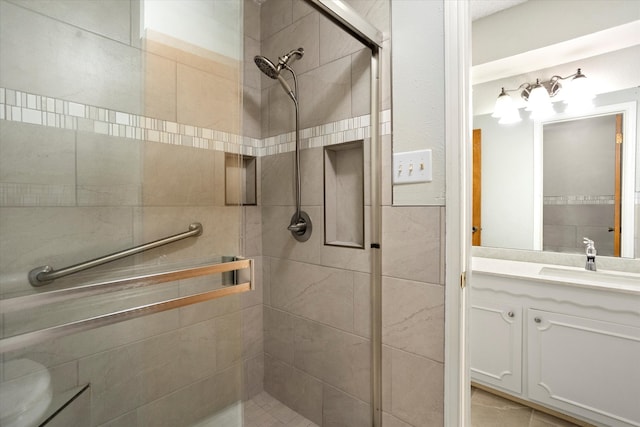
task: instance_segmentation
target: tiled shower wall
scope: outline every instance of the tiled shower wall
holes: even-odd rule
[[[278,154],[265,153],[261,161],[261,203],[255,210],[261,212],[264,297],[265,390],[314,422],[326,426],[370,426],[370,376],[370,248],[369,141],[365,137],[365,250],[324,245],[322,146],[303,133],[301,160],[303,209],[311,216],[314,229],[310,240],[304,243],[296,242],[285,229],[295,209],[292,147]],[[443,425],[444,365],[444,207],[393,207],[391,201],[391,134],[383,124],[383,236],[383,405],[385,425],[402,426]],[[244,44],[257,49],[247,57],[260,53],[273,60],[294,48],[303,47],[306,55],[292,65],[299,77],[301,127],[305,129],[369,113],[369,52],[300,0],[268,0],[260,6],[249,1],[245,3],[261,24]],[[267,139],[291,134],[294,128],[294,107],[278,83],[262,76],[251,64],[247,74],[254,83],[261,79],[260,117],[253,122],[253,133],[260,122],[261,137]],[[383,122],[388,121],[390,102],[390,59],[389,2],[385,0],[349,2],[358,12],[384,31],[382,85]]]
[[[48,141],[58,133],[67,135],[69,148],[52,150],[56,156],[69,151],[70,162],[77,162],[77,171],[62,182],[98,194],[102,200],[95,206],[77,201],[61,209],[2,206],[2,231],[16,229],[6,213],[34,215],[31,225],[67,218],[70,227],[81,226],[97,245],[118,235],[118,247],[165,234],[168,227],[184,227],[185,214],[201,220],[206,227],[240,236],[236,208],[223,207],[221,149],[259,156],[258,206],[243,208],[245,229],[241,252],[256,259],[258,270],[264,272],[264,309],[261,292],[153,316],[67,338],[9,357],[30,356],[52,368],[60,389],[88,380],[93,384],[93,425],[171,425],[175,417],[199,416],[236,398],[240,392],[240,358],[244,365],[245,397],[261,390],[263,373],[267,390],[314,421],[330,425],[366,425],[368,421],[369,341],[369,251],[323,246],[322,145],[354,139],[368,139],[369,52],[299,0],[270,0],[261,6],[246,0],[242,132],[236,127],[219,129],[213,114],[202,114],[202,100],[211,99],[213,88],[230,86],[228,62],[221,62],[221,73],[186,60],[170,41],[154,39],[142,51],[134,35],[138,2],[86,2],[84,13],[75,13],[78,3],[57,2],[57,9],[42,10],[43,3],[2,1],[2,52],[37,52],[33,56],[17,54],[24,70],[48,70],[55,78],[0,70],[0,86],[13,114],[31,109],[31,100],[40,96],[40,120],[49,120],[49,114],[67,114],[71,120],[30,141]],[[391,207],[391,184],[389,1],[351,1],[354,7],[384,31],[382,86],[383,116],[383,223],[384,421],[389,425],[441,425],[443,410],[443,254],[444,207]],[[285,230],[293,210],[293,106],[278,84],[260,75],[251,58],[260,52],[272,59],[302,45],[306,56],[293,65],[299,74],[303,148],[303,205],[314,221],[315,233],[308,243],[295,243]],[[237,248],[219,247],[216,239],[199,239],[197,245],[178,244],[191,257],[203,253],[237,252]],[[26,117],[3,128],[21,135],[43,130],[30,110]],[[92,190],[91,171],[103,167],[112,178],[109,189]],[[66,265],[65,253],[50,259],[55,250],[43,247],[40,259]],[[46,34],[61,34],[60,51],[46,48]],[[365,231],[369,224],[368,171],[365,171]],[[202,396],[218,396],[210,390],[224,386],[229,394],[201,401]],[[101,377],[103,372],[122,372],[123,381]],[[91,156],[84,167],[79,151],[90,146]],[[6,254],[27,231],[3,244]],[[232,91],[222,108],[229,109],[239,94]],[[178,178],[195,170],[199,179],[183,182]],[[108,73],[90,72],[99,63],[110,65]],[[105,220],[105,214],[121,213],[123,221]],[[55,110],[61,100],[71,100],[67,110]],[[263,310],[266,356],[262,357]],[[48,175],[35,183],[58,183]],[[201,100],[194,103],[180,96],[187,93]],[[57,243],[67,235],[61,232],[49,239]],[[144,231],[133,226],[144,215]],[[84,139],[112,143],[90,145]],[[238,120],[232,113],[224,126]],[[82,57],[84,51],[104,57]],[[38,251],[40,246],[34,245],[23,252]],[[96,256],[106,249],[95,247]]]
[[[60,267],[182,231],[194,220],[203,223],[204,235],[169,245],[139,257],[135,262],[160,263],[241,253],[242,208],[224,205],[224,151],[252,153],[255,140],[241,138],[240,62],[205,53],[157,34],[141,38],[138,28],[140,1],[1,1],[0,6],[0,98],[2,114],[0,122],[0,263],[2,296],[31,290],[25,275],[34,266],[49,264]],[[173,426],[189,424],[262,389],[262,292],[253,292],[244,296],[233,296],[72,335],[3,355],[3,361],[24,357],[40,362],[51,371],[55,393],[91,383],[91,418],[76,419],[80,426]],[[157,286],[153,289],[67,305],[48,311],[25,311],[3,315],[1,325],[4,337],[100,309],[108,312],[127,301],[135,305],[181,296],[211,287],[207,278]],[[2,371],[2,380],[9,380],[17,373]],[[121,260],[116,266],[129,267],[132,260]],[[75,285],[74,276],[60,281]]]
[[[267,155],[261,159],[261,201],[263,272],[265,280],[265,390],[306,417],[320,425],[365,425],[368,418],[369,385],[368,288],[369,251],[324,246],[323,193],[323,145],[314,144],[306,131],[302,138],[301,168],[302,174],[302,205],[313,221],[313,232],[309,241],[301,244],[292,238],[286,228],[295,209],[293,145],[280,154]],[[352,62],[360,66],[353,72],[356,78],[368,86],[368,52],[351,43],[351,51],[342,51],[337,60],[321,59],[320,28],[333,25],[301,1],[266,1],[256,10],[260,24],[252,41],[258,52],[274,60],[295,48],[304,47],[304,57],[292,65],[298,74],[301,128],[306,129],[369,114],[368,97],[355,100],[359,105],[352,110]],[[265,141],[294,131],[294,105],[277,82],[261,77],[254,65],[252,71],[258,73],[261,102],[259,129]],[[369,134],[361,134],[353,139],[367,138]]]

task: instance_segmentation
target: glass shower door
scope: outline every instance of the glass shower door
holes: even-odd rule
[[[230,185],[224,159],[250,153],[242,145],[242,2],[124,0],[51,2],[0,0],[0,319],[2,362],[0,372],[0,425],[131,426],[186,426],[217,422],[241,426],[240,404],[243,391],[243,310],[251,279],[243,275],[253,269],[250,261],[225,262],[241,255],[242,205],[225,203],[241,197],[225,197],[225,192],[243,188],[242,184]],[[30,284],[27,272],[47,264],[57,273],[79,264],[193,230],[195,222],[203,225],[201,233],[62,277],[39,275],[42,283]]]

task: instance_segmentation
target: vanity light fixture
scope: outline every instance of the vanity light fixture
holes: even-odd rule
[[[499,119],[499,124],[510,124],[515,123],[521,121],[521,117],[519,111],[514,104],[514,102],[510,96],[506,92],[503,87],[502,90],[496,102],[492,116]]]
[[[585,75],[578,68],[576,73],[565,77],[555,75],[547,81],[541,81],[537,78],[535,83],[524,83],[515,89],[502,89],[496,101],[492,117],[498,118],[500,124],[508,124],[517,122],[521,120],[519,111],[511,97],[507,92],[520,92],[520,96],[527,104],[525,111],[531,112],[531,120],[539,120],[547,118],[555,113],[551,101],[562,89],[565,95],[565,101],[572,111],[585,109],[592,105],[592,100],[595,96],[589,85]],[[569,80],[564,88],[559,81]]]

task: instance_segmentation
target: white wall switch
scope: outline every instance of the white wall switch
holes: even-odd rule
[[[393,154],[393,183],[398,184],[428,182],[432,182],[432,149],[420,150]]]

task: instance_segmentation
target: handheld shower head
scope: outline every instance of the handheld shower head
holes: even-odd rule
[[[296,95],[284,78],[280,74],[283,68],[289,70],[295,76],[293,70],[289,67],[289,63],[304,56],[304,48],[299,48],[293,50],[279,58],[277,67],[270,59],[260,55],[254,56],[254,62],[263,73],[272,79],[277,79],[285,91],[294,102],[297,103]]]
[[[276,65],[270,60],[263,56],[259,55],[254,57],[254,61],[259,69],[271,79],[277,79],[285,91],[294,102],[295,106],[296,146],[296,166],[295,170],[296,178],[296,211],[291,219],[288,229],[296,240],[303,242],[309,239],[312,229],[312,224],[310,218],[305,212],[301,210],[301,189],[300,166],[300,141],[299,118],[299,105],[296,96],[298,89],[298,84],[296,74],[289,64],[295,60],[302,58],[304,54],[303,48],[297,48],[278,58],[278,64]],[[292,75],[294,81],[295,93],[281,75],[282,68],[288,70]]]
[[[277,78],[278,80],[285,91],[294,102],[295,103],[297,103],[297,99],[295,94],[294,92],[284,78],[279,74],[278,73]]]
[[[279,62],[277,68],[279,72],[282,68],[286,68],[289,64],[295,60],[302,58],[304,54],[304,50],[301,46],[300,48],[292,50],[290,52],[279,58]]]
[[[258,55],[254,57],[254,61],[260,70],[266,75],[272,79],[277,79],[287,94],[296,102],[295,94],[294,94],[291,88],[284,78],[282,77],[280,73],[282,66],[280,62],[277,67],[274,63],[267,58],[263,56]]]
[[[260,55],[254,56],[254,61],[257,66],[264,74],[273,79],[276,79],[279,74],[279,71],[273,63],[272,61],[265,57]]]

